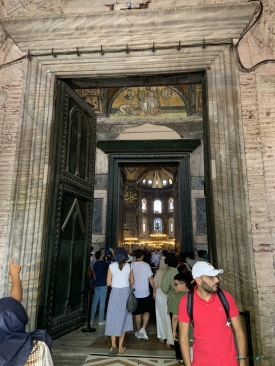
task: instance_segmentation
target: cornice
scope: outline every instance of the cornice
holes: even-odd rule
[[[259,3],[251,2],[244,4],[219,5],[204,7],[185,7],[156,10],[115,11],[82,15],[60,15],[56,17],[16,18],[3,21],[2,24],[8,34],[22,51],[40,52],[53,49],[69,49],[79,47],[79,49],[91,49],[102,46],[115,48],[127,45],[131,47],[145,47],[154,42],[161,44],[181,41],[182,45],[202,40],[216,42],[227,41],[233,38],[239,38],[253,17],[259,6]]]
[[[167,152],[171,153],[180,152],[178,153],[186,152],[190,153],[197,147],[201,144],[201,140],[195,139],[179,139],[175,140],[122,140],[98,141],[96,146],[107,154],[112,153],[150,153],[160,153]]]

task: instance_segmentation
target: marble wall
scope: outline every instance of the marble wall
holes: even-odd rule
[[[202,249],[209,252],[208,248],[207,237],[207,229],[204,223],[206,216],[206,207],[204,191],[204,184],[205,180],[204,173],[204,164],[203,143],[195,149],[191,155],[190,159],[191,199],[192,213],[193,233],[195,252],[195,256],[197,256],[197,252]]]
[[[272,309],[275,300],[274,237],[275,226],[274,215],[275,188],[274,183],[274,145],[275,65],[270,63],[263,64],[249,72],[240,69],[233,53],[218,51],[214,60],[206,67],[209,85],[209,116],[211,116],[211,131],[214,135],[210,136],[213,156],[212,165],[213,193],[216,198],[217,206],[215,210],[218,243],[224,251],[219,249],[217,255],[218,264],[224,265],[228,274],[227,288],[232,289],[236,288],[236,296],[239,303],[248,308],[250,303],[255,326],[252,334],[257,338],[255,350],[260,356],[259,365],[273,366],[275,346],[275,330],[270,324],[275,324],[275,316]],[[39,196],[37,187],[28,191],[28,197],[24,196],[18,186],[27,185],[38,172],[44,190],[47,179],[47,164],[42,168],[43,172],[27,168],[26,161],[43,159],[39,150],[44,151],[46,138],[34,148],[30,144],[20,144],[24,139],[23,132],[18,136],[18,124],[21,132],[26,130],[29,141],[41,142],[37,138],[44,132],[39,122],[50,123],[52,114],[51,102],[47,101],[46,108],[43,100],[53,100],[53,89],[55,73],[68,76],[72,72],[76,73],[83,67],[78,64],[75,68],[73,58],[68,57],[64,63],[59,56],[54,62],[47,58],[38,66],[36,61],[31,64],[18,62],[0,69],[0,115],[1,144],[0,157],[0,164],[3,174],[1,180],[1,204],[0,263],[4,268],[1,284],[1,295],[3,295],[7,269],[3,261],[12,253],[22,260],[24,284],[35,290],[26,296],[31,315],[31,327],[35,326],[37,290],[39,286],[39,270],[41,262],[41,245],[43,234],[37,236],[38,225],[43,222],[43,205],[34,212],[33,205],[40,200],[45,200],[45,195]],[[274,36],[274,28],[275,4],[273,0],[263,0],[264,10],[260,20],[241,41],[239,49],[242,62],[248,68],[265,59],[275,59]],[[75,14],[77,5],[72,0],[38,1],[4,0],[0,10],[1,20],[24,18],[28,20],[34,18],[46,19],[54,15]],[[160,9],[164,7],[189,6],[203,6],[210,7],[219,4],[223,5],[225,1],[217,0],[153,0],[148,5],[148,9]],[[29,227],[27,239],[17,234],[15,242],[27,250],[27,257],[16,246],[10,247],[12,233],[9,230],[9,217],[25,223],[36,217],[36,225]],[[22,54],[18,48],[12,41],[6,30],[0,32],[0,59],[2,63],[15,59]],[[112,11],[112,5],[121,5],[121,1],[110,1],[111,7],[106,7],[102,0],[89,1],[83,0],[77,7],[77,13]],[[227,110],[219,96],[225,94],[223,87],[225,80],[227,84],[227,96],[230,101],[230,106],[234,105],[234,112]],[[101,63],[84,72],[100,73],[109,63],[101,58]],[[142,73],[146,68],[153,73],[151,62],[139,63],[138,71]],[[175,54],[169,63],[177,72],[180,68],[180,62]],[[225,199],[233,217],[225,215],[221,209]],[[21,211],[13,211],[12,207],[19,194]],[[25,103],[30,103],[27,91],[37,98],[28,109]],[[154,72],[165,70],[164,64],[156,62]],[[132,74],[131,64],[125,62],[121,68]],[[31,88],[27,85],[22,86],[22,76],[31,81]],[[227,4],[235,3],[245,5],[247,1],[229,0]],[[237,190],[242,191],[242,208],[238,201]],[[107,172],[99,169],[99,182]],[[16,181],[18,171],[28,172]],[[116,130],[111,128],[110,135],[115,139]],[[23,165],[18,169],[19,151],[21,155],[20,161]],[[31,124],[34,119],[36,128],[31,129]],[[236,182],[236,172],[242,172]],[[103,162],[99,168],[107,168]],[[228,234],[226,238],[219,228]],[[237,241],[233,235],[239,232]],[[158,58],[161,52],[157,52],[154,57]],[[62,65],[64,71],[59,69],[57,65]],[[227,120],[223,120],[223,115],[229,116]],[[37,87],[42,83],[45,89]],[[140,2],[132,2],[139,7]],[[204,58],[200,57],[200,62],[204,63]],[[194,181],[198,183],[199,174]],[[237,108],[233,103],[238,100]],[[33,242],[33,249],[32,253],[30,246]],[[39,119],[34,118],[39,112]],[[25,211],[28,215],[22,218]]]
[[[8,236],[8,218],[11,211],[11,201],[13,201],[12,181],[16,164],[16,153],[18,130],[18,124],[20,112],[22,91],[22,80],[23,74],[22,67],[22,63],[17,63],[12,67],[8,66],[0,68],[0,170],[1,174],[0,183],[0,268],[0,280],[2,277],[2,269],[4,264],[4,251]],[[0,64],[6,63],[20,57],[21,53],[17,46],[13,44],[12,40],[8,38],[1,26],[0,28]],[[3,293],[1,284],[0,286],[0,297]]]

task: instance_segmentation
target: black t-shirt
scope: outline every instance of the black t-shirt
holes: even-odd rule
[[[95,275],[96,278],[94,287],[99,287],[108,285],[106,283],[107,272],[109,265],[109,263],[105,261],[101,260],[95,262],[93,268]]]

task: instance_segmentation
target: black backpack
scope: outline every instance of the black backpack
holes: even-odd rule
[[[192,289],[188,292],[187,297],[187,312],[189,316],[192,326],[194,327],[193,309],[194,297],[194,289]],[[225,295],[221,289],[219,287],[217,293],[222,304],[225,312],[226,313],[227,321],[231,327],[231,319],[229,315],[229,305]]]

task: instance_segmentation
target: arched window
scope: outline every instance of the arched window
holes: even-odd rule
[[[146,236],[147,234],[147,218],[142,218],[141,233],[141,235]]]
[[[169,198],[168,203],[168,211],[170,212],[174,212],[174,202],[173,198]]]
[[[154,221],[154,232],[157,234],[161,234],[162,232],[162,220],[160,218],[156,218]]]
[[[142,212],[145,213],[146,213],[147,209],[147,201],[144,197],[141,202],[142,204]]]
[[[160,214],[161,212],[162,214],[162,204],[160,200],[155,200],[154,203],[154,213]]]
[[[169,237],[172,238],[174,237],[174,220],[175,219],[171,218],[169,220]]]

